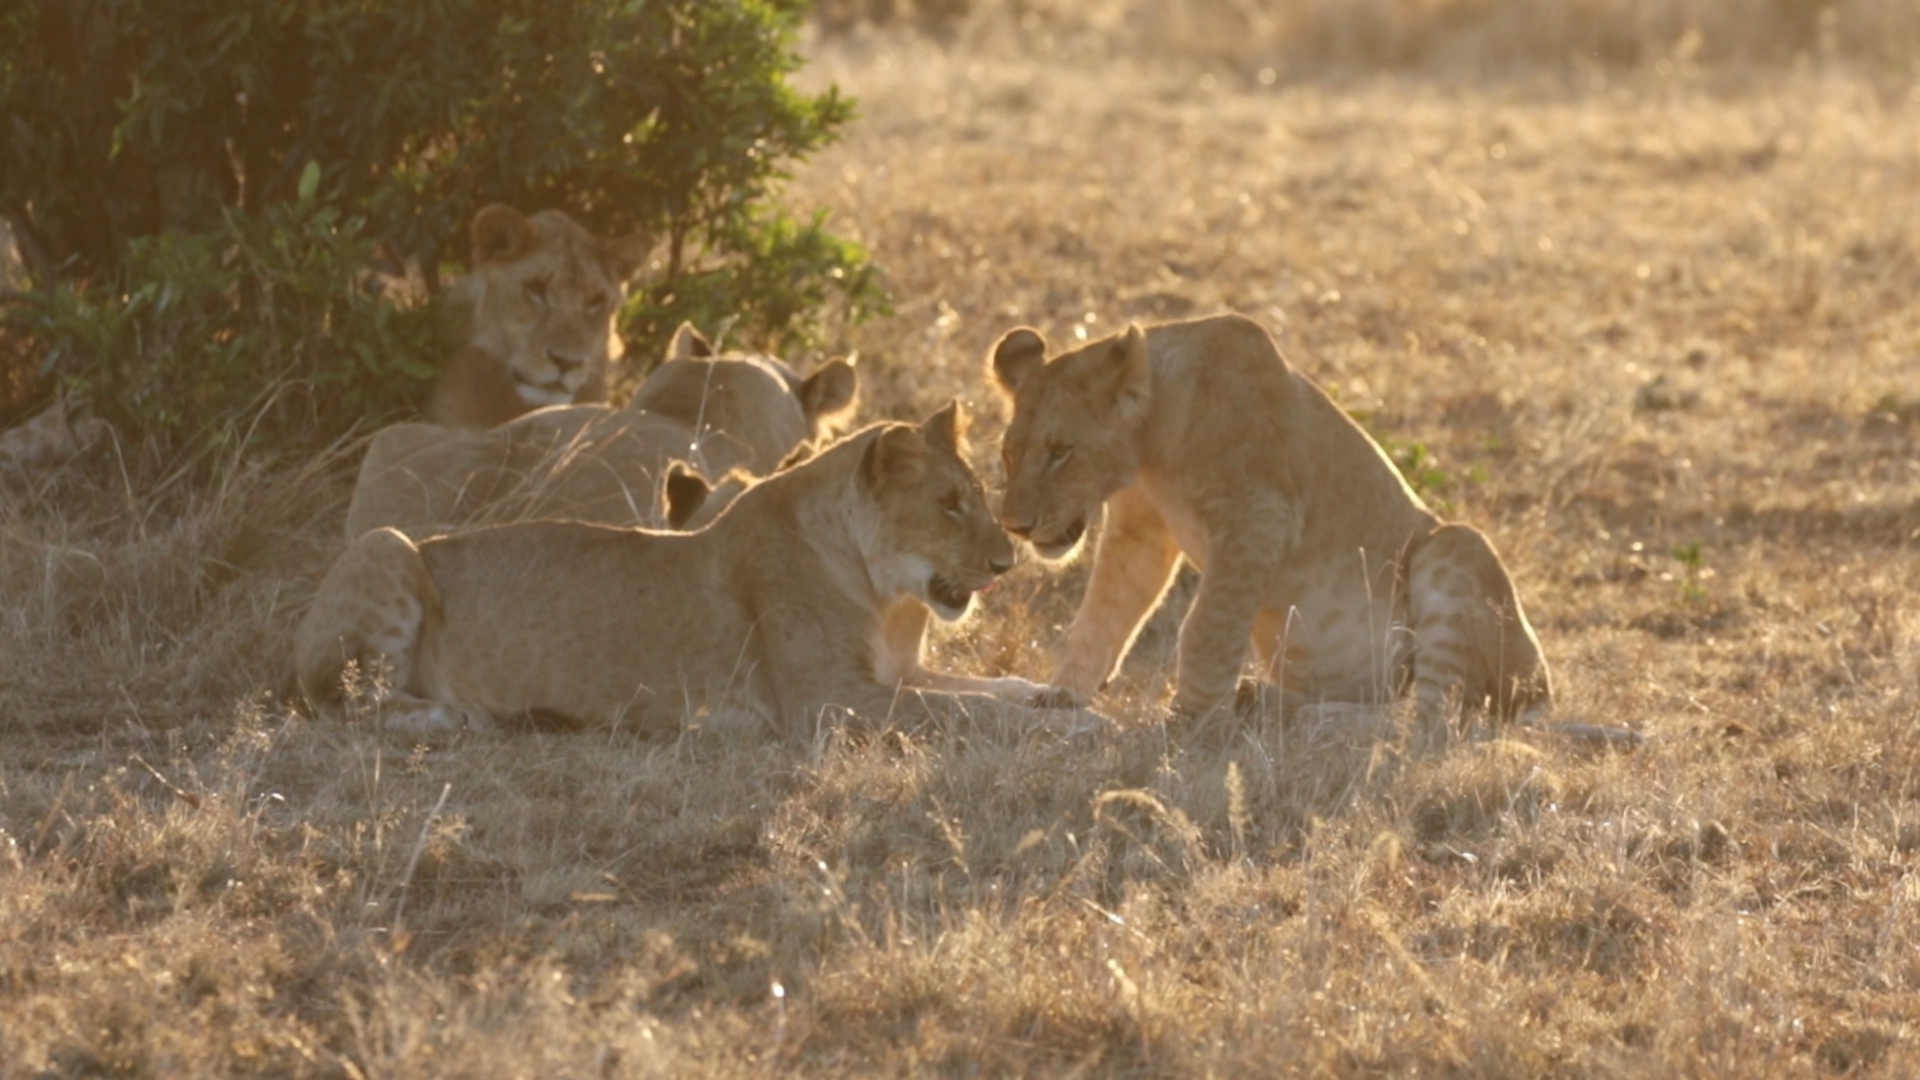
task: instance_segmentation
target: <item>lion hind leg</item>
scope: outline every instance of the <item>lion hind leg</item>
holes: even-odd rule
[[[413,679],[421,634],[429,613],[437,608],[438,594],[416,546],[395,528],[382,528],[368,532],[351,543],[325,575],[296,636],[297,675],[302,692],[317,705],[367,698],[377,704],[404,696]]]
[[[1451,523],[1434,530],[1411,555],[1407,573],[1408,609],[1415,640],[1412,687],[1417,713],[1423,720],[1449,717],[1456,711],[1476,712],[1489,708],[1497,719],[1529,719],[1551,707],[1551,680],[1536,637],[1524,614],[1507,571],[1486,536],[1471,527]]]
[[[438,701],[398,693],[389,695],[378,702],[376,716],[380,730],[426,743],[440,742],[464,733],[488,733],[500,730],[501,725],[491,712],[478,706]]]

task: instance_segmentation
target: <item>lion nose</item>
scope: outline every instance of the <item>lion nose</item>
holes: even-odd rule
[[[989,560],[989,567],[995,575],[1003,574],[1012,568],[1015,564],[1015,557],[1010,548],[1006,554],[997,554]]]
[[[1029,539],[1035,523],[1030,520],[1023,521],[1013,520],[1002,517],[999,522],[1006,531],[1023,540]]]
[[[547,356],[563,376],[580,367],[584,362],[583,358],[569,355],[550,349]]]

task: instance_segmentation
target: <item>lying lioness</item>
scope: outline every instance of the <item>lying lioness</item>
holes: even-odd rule
[[[611,525],[682,528],[709,521],[743,485],[730,472],[764,475],[835,425],[851,410],[858,389],[856,372],[848,360],[832,360],[803,380],[778,358],[746,353],[721,354],[688,323],[674,334],[666,359],[621,409],[602,405],[553,406],[523,415],[494,429],[470,431],[423,423],[395,424],[375,434],[359,472],[345,524],[349,542],[372,528],[393,527],[416,539],[467,525],[553,517]],[[669,499],[670,462],[678,460],[721,482],[717,491]]]
[[[1045,340],[1030,328],[1011,331],[993,348],[990,367],[1015,406],[1002,446],[1007,482],[1000,521],[1050,559],[1073,552],[1104,505],[1106,512],[1085,597],[1071,625],[1054,685],[1079,698],[1100,690],[1167,588],[1182,553],[1202,572],[1198,594],[1180,630],[1173,712],[1190,718],[1234,701],[1250,641],[1265,677],[1294,702],[1372,703],[1412,690],[1423,715],[1486,707],[1503,717],[1548,707],[1552,694],[1548,668],[1504,564],[1484,535],[1466,525],[1442,523],[1421,501],[1372,439],[1315,385],[1288,365],[1263,327],[1239,316],[1219,316],[1126,330],[1049,359]]]
[[[652,246],[654,237],[639,231],[608,240],[589,234],[562,211],[548,210],[529,216],[497,203],[479,210],[470,226],[474,269],[447,294],[460,339],[430,388],[422,412],[429,422],[447,426],[480,429],[496,425],[540,406],[605,400],[609,367],[623,355],[623,344],[614,326],[617,313]]]
[[[951,404],[920,426],[891,422],[869,428],[748,489],[703,532],[667,533],[550,521],[508,523],[414,542],[394,529],[373,530],[354,540],[325,577],[296,637],[297,677],[308,698],[323,702],[339,696],[345,664],[388,669],[378,700],[386,725],[425,735],[492,725],[496,719],[528,714],[667,732],[701,712],[746,713],[792,735],[847,712],[874,722],[952,717],[997,698],[1032,700],[1043,688],[1021,679],[978,679],[926,671],[920,657],[927,608],[952,621],[1015,560],[1013,546],[989,513],[979,482],[961,457],[958,409]]]

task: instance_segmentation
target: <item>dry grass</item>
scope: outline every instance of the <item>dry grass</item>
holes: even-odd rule
[[[654,742],[596,734],[524,734],[426,753],[279,709],[288,626],[336,545],[351,457],[294,475],[221,469],[221,485],[137,490],[108,461],[0,492],[0,1076],[1130,1075],[1589,1077],[1911,1075],[1920,1070],[1920,559],[1920,94],[1868,64],[1505,73],[1238,79],[1209,64],[1145,64],[1091,3],[1050,64],[984,11],[952,47],[860,33],[823,44],[807,78],[840,81],[866,113],[849,140],[797,176],[793,194],[867,240],[891,274],[899,314],[855,332],[870,415],[922,414],[953,393],[975,400],[983,466],[1002,418],[979,361],[1000,330],[1029,321],[1057,340],[1140,319],[1232,308],[1254,315],[1406,459],[1422,453],[1428,492],[1494,535],[1510,559],[1561,679],[1567,718],[1627,726],[1653,739],[1636,755],[1600,754],[1524,732],[1433,747],[1397,731],[1258,729],[1212,745],[1173,745],[1150,723],[1081,745],[998,732],[791,748],[698,732]],[[944,651],[957,666],[1044,676],[1081,573],[1024,566]],[[1165,687],[1166,617],[1129,667],[1115,710],[1136,719]]]
[[[1759,64],[1842,61],[1882,74],[1914,72],[1913,35],[1920,30],[1920,10],[1899,0],[1178,0],[818,0],[819,24],[833,35],[912,24],[945,41],[971,46],[1021,40],[1054,50],[1152,55],[1158,63],[1201,64],[1251,78],[1313,77],[1388,69],[1477,74],[1540,66],[1614,70],[1695,64]]]

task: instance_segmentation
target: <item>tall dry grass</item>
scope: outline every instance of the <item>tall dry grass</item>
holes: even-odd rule
[[[282,706],[287,630],[337,545],[352,454],[289,472],[218,466],[155,485],[111,455],[0,490],[0,1076],[1145,1075],[1587,1077],[1914,1075],[1920,1014],[1920,663],[1920,96],[1875,61],[1782,61],[1734,76],[1686,62],[1595,76],[1576,65],[1478,80],[1469,61],[1389,74],[1227,79],[1203,50],[1160,35],[1192,63],[1168,64],[1111,35],[1049,55],[994,43],[1154,7],[977,8],[951,43],[861,30],[819,41],[807,78],[839,81],[864,103],[855,134],[796,176],[791,194],[874,247],[899,299],[896,315],[855,331],[869,416],[921,414],[952,394],[973,399],[983,471],[1004,416],[980,369],[989,342],[1020,321],[1063,341],[1135,320],[1238,309],[1273,327],[1295,364],[1336,391],[1451,513],[1486,528],[1508,556],[1561,682],[1563,716],[1646,733],[1640,752],[1605,753],[1524,729],[1434,745],[1398,725],[1259,728],[1184,744],[1154,725],[1178,611],[1159,616],[1108,703],[1123,724],[1112,736],[1063,742],[995,722],[967,732],[787,746],[692,731],[674,740],[538,731],[424,751]],[[1045,677],[1085,570],[1023,566],[939,650],[954,667]]]

